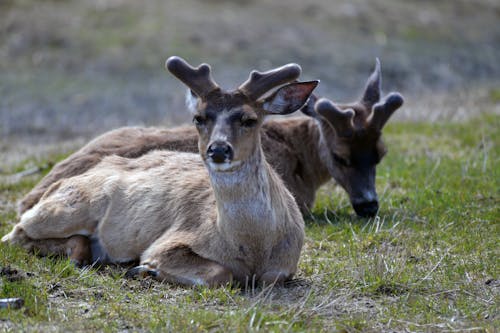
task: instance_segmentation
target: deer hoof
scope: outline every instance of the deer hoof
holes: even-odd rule
[[[149,266],[145,265],[139,265],[128,270],[125,275],[126,278],[134,278],[138,277],[141,278],[145,278],[149,276],[155,278],[153,277],[157,277],[159,273],[156,269],[151,269]]]
[[[5,235],[1,238],[1,242],[4,243],[8,243],[10,240],[12,236],[11,237],[11,233],[9,233]]]

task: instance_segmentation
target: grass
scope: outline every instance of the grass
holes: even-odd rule
[[[332,184],[321,189],[312,215],[307,221],[306,238],[296,283],[286,287],[260,288],[245,290],[226,288],[214,289],[198,288],[186,289],[149,280],[128,280],[123,277],[126,268],[114,267],[75,269],[66,259],[35,257],[18,248],[0,245],[0,266],[19,270],[17,275],[2,271],[0,286],[0,298],[23,297],[26,305],[20,310],[0,309],[0,329],[7,331],[197,331],[337,331],[341,332],[390,331],[496,332],[500,326],[500,282],[498,260],[500,256],[498,242],[500,231],[499,191],[500,187],[500,138],[498,134],[500,119],[499,115],[484,115],[462,123],[389,123],[385,131],[385,138],[390,151],[379,167],[377,173],[377,185],[381,200],[381,211],[376,219],[360,219],[354,216],[346,195]],[[16,221],[13,203],[38,181],[40,176],[29,176],[17,183],[0,184],[0,233],[5,234]],[[29,160],[24,164],[45,166],[46,160]],[[22,163],[11,167],[14,172],[24,169]]]
[[[194,63],[209,62],[213,67],[216,80],[229,88],[246,78],[251,68],[262,70],[294,61],[302,65],[305,79],[322,79],[318,92],[339,101],[356,97],[377,56],[382,59],[385,90],[402,90],[408,101],[396,117],[417,122],[389,122],[384,134],[390,151],[377,170],[377,185],[382,204],[379,217],[369,220],[355,218],[346,194],[331,183],[320,190],[315,208],[307,223],[307,235],[296,284],[283,288],[247,290],[231,289],[185,289],[148,280],[124,280],[125,267],[77,270],[63,259],[36,257],[20,249],[0,245],[0,297],[22,297],[26,302],[21,310],[0,309],[0,331],[431,331],[463,331],[496,332],[500,326],[498,248],[499,229],[500,147],[498,107],[500,101],[498,55],[499,5],[491,1],[443,1],[437,2],[378,0],[372,2],[317,0],[311,2],[295,1],[150,1],[139,4],[129,0],[113,1],[7,0],[0,3],[0,219],[0,234],[6,234],[16,221],[15,204],[69,150],[60,143],[55,150],[47,150],[43,142],[80,135],[91,137],[102,131],[125,124],[181,123],[187,119],[183,111],[183,88],[162,70],[164,58],[177,53]],[[38,168],[40,173],[24,177],[9,176]],[[462,123],[446,123],[450,119],[468,119],[472,113],[477,117]],[[440,119],[444,122],[429,124],[420,120]]]

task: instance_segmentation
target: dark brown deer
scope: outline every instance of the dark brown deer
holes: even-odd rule
[[[296,271],[304,235],[302,216],[296,202],[280,178],[265,159],[260,140],[260,130],[265,114],[287,114],[302,108],[318,82],[296,82],[284,85],[266,98],[259,98],[276,87],[295,80],[300,75],[300,66],[292,64],[264,73],[252,72],[249,79],[235,91],[227,92],[219,88],[211,76],[210,67],[204,64],[195,69],[177,56],[167,60],[167,69],[190,88],[197,96],[194,119],[199,137],[198,146],[200,154],[156,150],[137,158],[130,159],[114,155],[104,158],[100,163],[77,176],[63,179],[52,185],[37,204],[21,216],[21,221],[1,241],[22,245],[28,249],[37,249],[43,254],[67,254],[78,263],[89,261],[89,244],[85,237],[92,239],[92,259],[117,263],[140,260],[140,265],[131,270],[130,275],[147,274],[161,280],[188,285],[216,285],[228,283],[233,279],[243,284],[255,280],[266,283],[279,283],[291,278]]]
[[[403,103],[403,97],[398,93],[394,92],[389,94],[381,101],[381,78],[380,63],[377,58],[375,69],[368,80],[362,98],[357,102],[346,104],[336,104],[325,98],[321,99],[314,103],[314,109],[310,104],[302,111],[317,120],[320,137],[317,149],[322,163],[329,173],[348,193],[353,207],[357,214],[364,217],[370,217],[375,215],[379,210],[378,199],[375,184],[376,166],[386,154],[387,150],[381,138],[382,134],[382,129],[392,115]],[[326,178],[327,172],[323,171]]]
[[[323,100],[318,106],[318,113],[314,109],[315,98],[311,98],[306,107],[301,110],[310,117],[293,118],[267,121],[262,128],[262,145],[268,161],[278,172],[296,199],[303,213],[307,213],[314,203],[316,190],[333,177],[348,193],[352,204],[357,214],[361,216],[374,216],[378,210],[378,200],[375,187],[375,172],[377,163],[383,158],[386,149],[381,139],[382,128],[393,112],[399,108],[404,101],[399,93],[391,93],[381,101],[381,80],[380,65],[377,59],[375,70],[369,78],[360,101],[336,106]],[[197,152],[197,134],[194,127],[184,127],[171,129],[126,127],[105,133],[56,165],[51,171],[20,203],[19,210],[21,214],[38,202],[40,198],[52,184],[59,180],[83,173],[98,163],[106,156],[114,154],[131,158],[138,157],[154,149],[185,151]]]

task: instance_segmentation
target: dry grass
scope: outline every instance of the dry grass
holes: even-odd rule
[[[370,331],[494,332],[500,324],[499,310],[500,292],[498,259],[499,211],[499,142],[496,133],[500,123],[499,116],[487,115],[464,123],[390,123],[385,138],[391,150],[378,169],[377,184],[381,199],[381,213],[373,220],[355,218],[346,195],[331,183],[320,191],[314,213],[307,221],[306,240],[295,281],[284,287],[249,288],[245,290],[233,288],[208,289],[204,288],[186,289],[149,280],[128,280],[122,277],[127,267],[114,267],[75,269],[67,260],[39,258],[16,248],[0,245],[0,266],[20,270],[20,279],[8,274],[1,274],[0,297],[23,297],[26,305],[22,310],[0,310],[2,330],[49,331],[317,331],[359,332]],[[5,234],[16,221],[14,202],[39,179],[41,175],[32,175],[10,183],[0,182],[0,231]],[[28,161],[41,167],[48,162],[43,159]],[[22,163],[8,170],[24,170]]]

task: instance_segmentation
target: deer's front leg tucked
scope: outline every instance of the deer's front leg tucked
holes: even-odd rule
[[[263,268],[262,272],[259,278],[260,282],[267,284],[276,284],[281,285],[285,282],[291,279],[296,272],[297,268],[297,260],[293,259],[299,257],[302,245],[302,241],[300,237],[296,237],[298,233],[289,233],[283,234],[282,237],[272,249],[271,254],[267,263]]]
[[[187,245],[178,245],[167,248],[163,248],[160,244],[154,244],[151,248],[147,250],[141,261],[141,265],[133,268],[127,272],[127,277],[140,276],[151,276],[157,280],[170,282],[172,283],[191,286],[198,285],[214,287],[224,285],[232,281],[232,274],[230,270],[215,262],[201,257],[195,253]]]

